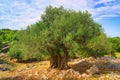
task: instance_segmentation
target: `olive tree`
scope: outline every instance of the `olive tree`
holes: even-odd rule
[[[76,47],[74,47],[75,43],[77,46],[77,50],[79,50],[84,51],[84,50],[86,46],[89,41],[90,40],[97,36],[98,36],[102,33],[102,29],[101,25],[97,24],[91,17],[91,13],[90,15],[87,11],[82,12],[80,11],[77,12],[72,10],[67,10],[62,7],[58,8],[54,8],[50,6],[46,8],[45,14],[43,14],[42,19],[42,20],[46,25],[47,26],[46,30],[41,33],[41,36],[43,33],[44,37],[44,40],[43,40],[43,36],[42,39],[43,41],[45,41],[43,46],[46,46],[45,50],[46,49],[50,55],[50,68],[52,68],[67,69],[68,67],[67,63],[68,61],[68,56],[71,51],[75,50]]]
[[[26,30],[21,30],[18,36],[18,40],[19,45],[21,48],[21,53],[24,55],[22,55],[24,58],[29,57],[26,59],[32,58],[30,57],[34,58],[34,56],[39,54],[42,55],[48,53],[50,56],[50,68],[66,69],[69,68],[68,63],[67,65],[68,59],[70,54],[74,54],[76,52],[81,52],[81,55],[85,54],[85,51],[88,55],[90,51],[88,50],[92,50],[90,54],[95,53],[99,47],[97,46],[99,45],[98,43],[101,38],[102,40],[102,37],[97,37],[100,36],[102,33],[103,35],[103,30],[101,26],[92,19],[91,14],[90,14],[86,11],[79,11],[69,10],[65,9],[62,7],[57,8],[57,7],[48,6],[45,11],[45,13],[41,16],[41,20],[34,24],[29,26]],[[91,46],[95,44],[96,49],[92,48],[93,47]],[[103,45],[105,43],[107,43],[103,41]],[[102,44],[100,48],[102,47],[103,46]],[[104,49],[99,50],[100,51]],[[105,50],[107,50],[106,48]],[[91,44],[92,42],[92,45]]]

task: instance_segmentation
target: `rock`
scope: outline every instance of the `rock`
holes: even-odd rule
[[[11,66],[7,64],[0,64],[0,71],[5,71],[10,70]]]
[[[47,80],[49,78],[45,75],[44,76],[43,74],[41,79],[43,80]]]
[[[15,78],[10,80],[23,80],[25,79],[20,76],[15,76],[17,77],[13,77]],[[8,80],[9,80],[9,79],[8,78]]]
[[[22,72],[23,70],[24,69],[21,69],[17,70],[17,72]]]
[[[2,49],[1,52],[6,53],[8,52],[10,47],[9,44],[10,43],[6,43],[2,45],[1,48]]]
[[[82,74],[81,76],[80,74],[78,78],[82,78]]]
[[[109,60],[116,59],[110,56],[105,56],[100,59]]]
[[[86,77],[88,75],[84,73],[83,72],[82,77]]]
[[[99,60],[94,64],[96,65],[98,65],[96,66],[100,69],[98,70],[102,70],[106,71],[104,70],[109,71],[120,71],[120,61],[119,63],[118,59],[106,58],[110,60],[104,60],[106,59],[100,60]]]
[[[80,75],[78,74],[80,73],[72,69],[68,69],[66,72],[66,74],[69,74],[74,75],[72,74],[76,75]]]
[[[0,58],[4,58],[7,57],[5,53],[0,53]]]
[[[30,77],[33,75],[31,74],[27,75]]]
[[[72,69],[67,69],[69,70],[65,71],[61,77],[66,80],[67,79],[68,80],[72,78],[76,79],[80,77],[79,75],[81,74],[79,72]]]
[[[38,75],[39,73],[37,70],[34,75]]]
[[[3,64],[8,62],[2,59],[0,59],[0,64]]]
[[[90,75],[99,74],[99,72],[100,72],[98,67],[94,64],[92,67],[89,67],[91,68],[85,71]]]

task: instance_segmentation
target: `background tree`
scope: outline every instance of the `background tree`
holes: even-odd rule
[[[6,46],[10,46],[9,45],[12,41],[16,40],[16,37],[17,33],[16,35],[17,30],[4,29],[0,29],[0,52],[5,52],[3,51],[7,52],[4,50],[3,50]]]
[[[88,56],[92,56],[96,58],[99,57],[104,56],[106,54],[111,53],[112,49],[111,45],[107,38],[105,34],[100,34],[102,35],[97,36],[90,40],[86,48],[88,48],[85,50],[88,50],[89,54],[87,54]]]
[[[45,36],[41,36],[40,33],[44,27],[40,21],[38,22],[35,23],[35,24],[28,26],[26,30],[22,30],[18,31],[17,36],[17,41],[18,39],[17,43],[16,41],[11,44],[11,46],[10,50],[8,54],[11,58],[15,58],[19,60],[17,61],[30,61],[48,59],[49,55],[48,57],[47,51],[45,54],[39,50],[41,50],[41,45],[39,44],[43,43],[41,41],[43,40],[39,39]]]
[[[113,37],[109,38],[110,43],[111,42],[113,50],[115,51],[113,52],[120,52],[120,38],[118,37]]]

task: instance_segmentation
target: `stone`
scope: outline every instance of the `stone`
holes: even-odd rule
[[[83,77],[87,77],[87,74],[83,73],[82,76]]]
[[[40,73],[37,71],[36,70],[35,75],[38,75]]]
[[[6,54],[4,53],[0,53],[0,58],[5,58],[6,56]]]
[[[11,69],[11,66],[7,64],[0,64],[0,71],[6,71]]]
[[[98,67],[94,64],[92,67],[89,67],[91,68],[85,71],[90,75],[99,74],[99,72],[100,72]]]
[[[43,80],[47,80],[49,78],[45,75],[44,76],[43,74],[41,79]]]

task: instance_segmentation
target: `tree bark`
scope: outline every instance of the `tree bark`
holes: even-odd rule
[[[53,69],[55,68],[60,69],[68,69],[69,68],[67,62],[68,64],[68,59],[67,54],[64,54],[64,56],[62,58],[60,54],[56,54],[58,55],[53,56],[55,55],[51,55],[50,62],[50,68]]]
[[[62,57],[61,54],[59,52],[55,54],[53,49],[51,48],[49,48],[50,58],[50,69],[52,69],[56,68],[61,70],[64,69],[68,69],[69,67],[67,63],[68,63],[68,52],[65,46],[64,45],[62,46],[64,54]]]

